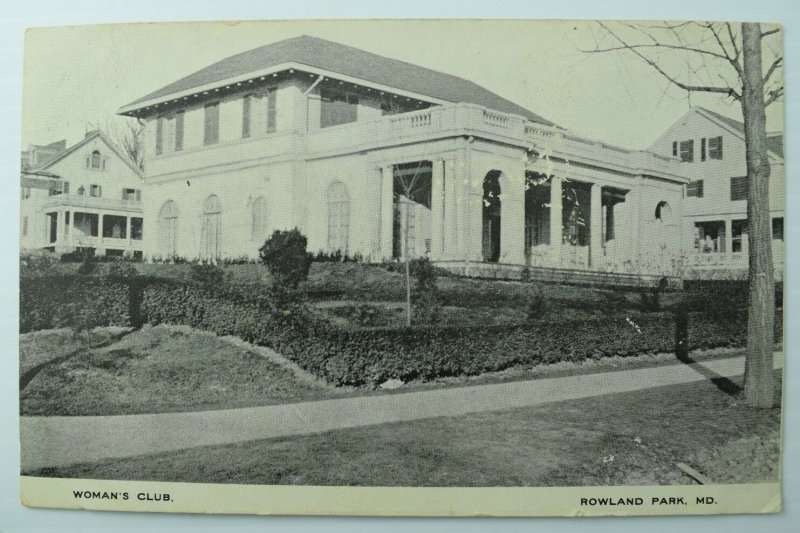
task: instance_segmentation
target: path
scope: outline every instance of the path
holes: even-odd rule
[[[382,395],[227,410],[158,414],[86,417],[21,417],[22,469],[27,471],[41,468],[204,446],[306,434],[371,425],[538,405],[555,402],[740,375],[744,369],[744,357],[737,357],[706,362],[505,383]],[[775,368],[782,368],[783,353],[775,353]]]

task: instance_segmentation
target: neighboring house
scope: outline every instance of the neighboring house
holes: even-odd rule
[[[66,140],[62,140],[46,145],[38,145],[30,144],[27,150],[21,152],[21,166],[22,170],[28,170],[42,167],[51,160],[66,150]]]
[[[360,255],[372,261],[424,254],[448,268],[497,263],[590,270],[671,273],[673,250],[679,249],[684,184],[680,161],[671,155],[621,149],[570,133],[542,117],[468,80],[324,40],[304,35],[231,56],[122,107],[118,113],[143,120],[145,127],[145,255],[151,257],[254,257],[272,230],[298,227],[308,238],[309,249]]]
[[[21,171],[21,248],[45,248],[60,253],[86,249],[100,255],[141,257],[143,248],[142,185],[141,173],[104,133],[96,131],[85,134],[85,139],[65,150],[65,141],[60,141],[61,151],[47,156],[42,165],[33,166],[42,159],[30,156],[35,152],[28,150],[29,166]]]
[[[698,107],[690,110],[662,134],[648,149],[662,155],[672,155],[681,158],[682,173],[692,179],[686,189],[683,224],[684,242],[689,267],[699,270],[748,270],[747,206],[747,183],[746,154],[743,123],[703,108]],[[767,139],[768,153],[771,170],[769,191],[770,197],[769,206],[772,223],[773,253],[776,270],[779,274],[783,271],[784,247],[785,180],[782,133],[769,133]]]

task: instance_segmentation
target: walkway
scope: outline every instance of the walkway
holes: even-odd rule
[[[41,468],[204,446],[306,434],[371,425],[539,405],[548,403],[740,375],[744,369],[744,357],[738,357],[697,363],[505,383],[269,406],[215,411],[117,416],[79,417],[21,417],[22,468],[27,471]],[[782,368],[783,353],[775,353],[775,368]]]

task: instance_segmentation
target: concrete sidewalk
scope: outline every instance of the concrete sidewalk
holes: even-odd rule
[[[26,471],[49,466],[58,466],[203,446],[306,434],[371,425],[539,405],[547,403],[741,375],[744,370],[744,357],[738,357],[686,365],[679,364],[650,368],[425,391],[215,411],[116,416],[80,417],[21,417],[22,469]],[[783,353],[775,353],[775,368],[782,368]]]

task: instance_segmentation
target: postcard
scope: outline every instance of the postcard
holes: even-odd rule
[[[695,21],[329,20],[122,24],[29,29],[26,35],[20,173],[20,383],[21,499],[26,506],[147,512],[407,516],[571,516],[775,513],[781,510],[781,440],[785,184],[782,27],[772,24]]]

